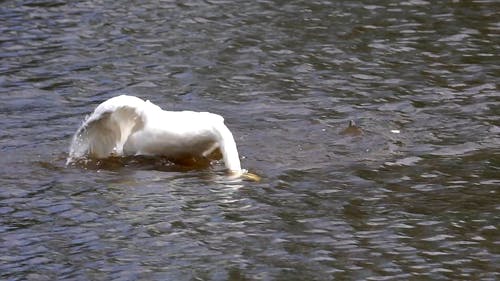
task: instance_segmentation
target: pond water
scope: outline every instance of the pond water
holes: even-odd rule
[[[286,1],[270,0],[248,1],[121,1],[10,0],[0,2],[0,280],[500,280],[500,99],[500,7],[496,1],[421,1]],[[186,169],[158,161],[126,161],[107,166],[65,167],[70,139],[83,120],[99,103],[121,93],[148,99],[165,109],[207,111],[223,115],[237,142],[244,167],[262,177],[261,182],[223,180],[224,168],[220,162],[203,169]],[[352,119],[364,130],[362,135],[340,134]]]

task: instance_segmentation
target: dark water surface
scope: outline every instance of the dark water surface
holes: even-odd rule
[[[497,1],[243,1],[44,1],[0,1],[0,280],[500,280],[500,7]],[[165,168],[161,163],[131,163],[103,168],[64,167],[70,139],[86,115],[100,102],[123,92],[148,99],[165,108],[209,111],[222,114],[235,135],[244,167],[264,177],[260,183],[224,181],[223,164],[200,170]],[[339,134],[352,118],[365,130],[361,137]]]

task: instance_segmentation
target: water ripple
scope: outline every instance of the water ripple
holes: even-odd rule
[[[497,280],[498,240],[498,103],[498,10],[494,1],[435,3],[420,0],[376,2],[281,1],[200,1],[127,3],[17,0],[0,4],[0,95],[0,117],[3,121],[0,136],[0,215],[0,278],[11,280],[326,280],[402,280],[406,279],[473,280]],[[169,109],[211,111],[222,114],[236,137],[244,166],[264,178],[260,183],[220,181],[221,164],[191,169],[173,166],[160,159],[123,159],[66,167],[64,162],[71,135],[96,104],[119,93],[138,95]],[[364,133],[357,136],[341,134],[353,119]]]

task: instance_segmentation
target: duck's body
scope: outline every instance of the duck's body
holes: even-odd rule
[[[122,95],[110,99],[99,105],[95,110],[85,121],[75,134],[70,150],[69,160],[88,156],[98,158],[104,158],[112,156],[147,155],[164,156],[174,161],[182,161],[186,159],[204,158],[219,148],[222,155],[226,168],[233,172],[241,172],[241,167],[237,148],[232,134],[224,123],[224,119],[218,115],[206,112],[180,111],[166,111],[150,102],[133,96]]]

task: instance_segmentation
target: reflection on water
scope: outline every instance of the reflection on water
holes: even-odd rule
[[[486,280],[499,280],[499,134],[499,10],[495,1],[451,1],[440,3],[424,1],[335,2],[325,1],[173,1],[111,2],[35,1],[19,0],[0,3],[0,117],[2,121],[0,170],[0,278],[8,280]],[[122,159],[83,166],[65,166],[69,141],[82,120],[99,102],[123,92],[151,100],[163,108],[218,112],[224,116],[237,141],[244,167],[264,177],[261,182],[230,182],[218,179],[225,171],[220,163],[189,170],[158,159]],[[364,134],[342,134],[351,119],[355,121]]]

